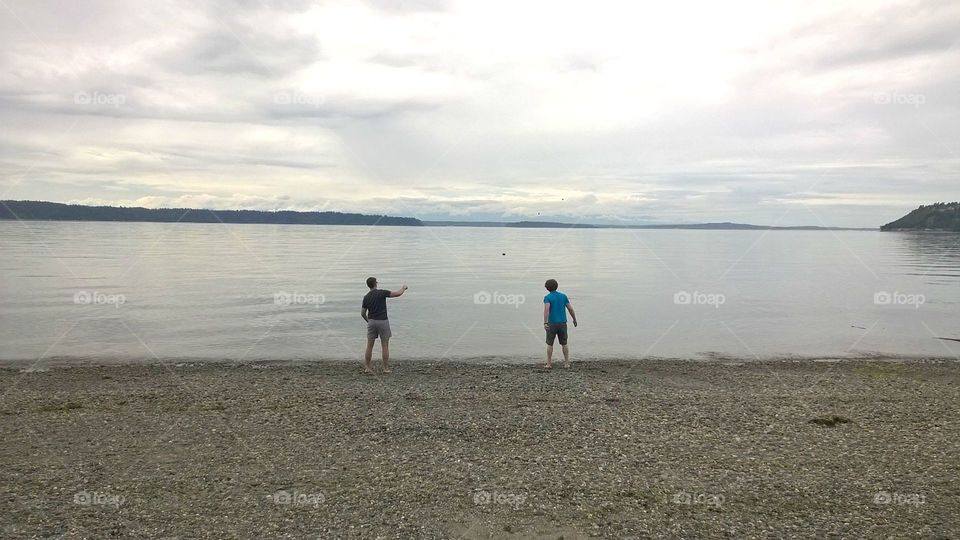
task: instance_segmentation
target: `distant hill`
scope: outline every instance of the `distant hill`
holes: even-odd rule
[[[586,224],[572,224],[556,222],[519,221],[521,222],[515,222],[507,223],[504,225],[508,227],[527,228],[594,228],[597,226]]]
[[[432,221],[425,221],[424,224],[428,226],[473,227],[504,227],[527,228],[601,228],[624,229],[677,229],[700,230],[806,230],[814,231],[821,230],[876,230],[870,229],[811,226],[769,226],[734,223],[727,222],[715,223],[682,224],[622,225],[582,224],[573,224],[557,222],[533,221],[507,222]]]
[[[267,211],[247,210],[217,210],[174,208],[151,209],[138,207],[87,206],[38,201],[0,201],[0,219],[75,221],[155,222],[226,223],[294,224],[311,225],[368,225],[423,226],[422,222],[415,218],[333,212]]]
[[[814,226],[770,226],[746,224],[727,222],[721,222],[717,223],[684,224],[650,225],[625,226],[625,228],[648,229],[684,229],[707,230],[833,230],[833,228]]]
[[[929,230],[938,231],[953,231],[960,232],[960,202],[946,203],[940,202],[930,205],[922,205],[905,216],[881,227],[881,231]]]

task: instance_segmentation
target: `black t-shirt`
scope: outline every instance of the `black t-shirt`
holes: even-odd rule
[[[390,297],[391,292],[389,290],[373,289],[366,294],[363,299],[362,307],[368,309],[368,318],[378,320],[387,320],[387,311],[386,298]]]

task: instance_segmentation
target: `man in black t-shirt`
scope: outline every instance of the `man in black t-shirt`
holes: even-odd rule
[[[367,323],[367,343],[365,353],[365,373],[373,374],[371,365],[373,348],[377,337],[381,339],[383,372],[390,373],[389,362],[389,341],[391,334],[387,313],[386,299],[402,296],[408,288],[405,284],[397,291],[377,289],[377,281],[375,277],[370,277],[365,281],[370,290],[363,298],[361,312],[361,316]]]

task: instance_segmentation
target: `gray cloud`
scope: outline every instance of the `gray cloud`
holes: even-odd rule
[[[250,74],[262,77],[280,77],[320,59],[320,50],[318,38],[311,36],[276,35],[264,32],[256,28],[236,23],[221,22],[221,28],[213,28],[188,38],[185,43],[161,54],[157,62],[171,70],[192,75],[231,74]]]
[[[875,63],[903,59],[930,53],[934,54],[947,53],[960,39],[957,30],[960,19],[960,7],[955,3],[915,2],[882,7],[858,28],[857,40],[852,40],[842,34],[827,34],[827,45],[821,53],[819,65],[839,67],[854,64]],[[816,34],[817,26],[809,26],[804,30]],[[821,27],[830,28],[821,20]]]

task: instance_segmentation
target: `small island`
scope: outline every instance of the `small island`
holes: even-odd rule
[[[929,205],[922,205],[905,216],[895,221],[886,224],[881,227],[881,231],[943,231],[960,232],[960,202],[940,202]]]

